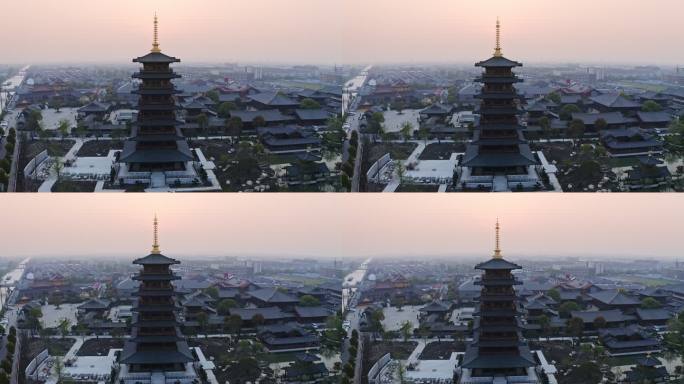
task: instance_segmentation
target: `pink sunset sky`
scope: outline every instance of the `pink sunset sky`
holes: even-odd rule
[[[97,257],[120,256],[129,258],[146,254],[152,241],[152,220],[156,211],[160,221],[160,241],[164,254],[178,257],[244,255],[329,257],[408,256],[489,257],[493,248],[493,228],[497,215],[501,220],[503,253],[512,257],[597,256],[609,257],[624,256],[671,258],[682,257],[681,238],[684,194],[560,194],[538,193],[500,195],[406,194],[345,195],[339,194],[87,194],[5,194],[2,200],[2,249],[0,257],[35,255],[72,255]]]
[[[471,63],[491,54],[494,43],[494,26],[497,15],[502,20],[504,54],[527,63],[557,62],[684,64],[683,35],[680,28],[684,5],[681,0],[516,0],[193,0],[38,0],[4,1],[0,2],[3,32],[0,62],[21,63],[59,62],[100,62],[125,63],[150,48],[153,12],[160,15],[162,49],[189,62],[263,62],[314,63],[450,62]]]

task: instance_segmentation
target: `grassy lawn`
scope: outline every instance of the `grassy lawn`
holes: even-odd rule
[[[368,163],[372,164],[388,152],[393,160],[406,160],[417,146],[417,143],[381,143],[371,144],[368,153]]]
[[[94,192],[96,185],[97,181],[74,181],[70,180],[60,179],[54,184],[52,188],[52,192]]]
[[[437,192],[440,186],[436,185],[431,185],[409,184],[401,184],[395,192],[407,192],[411,193],[418,192]]]
[[[452,153],[461,153],[465,151],[465,143],[433,143],[426,146],[426,147],[420,155],[418,160],[448,160]]]
[[[633,166],[639,164],[639,162],[637,158],[632,157],[628,157],[626,158],[611,158],[610,161],[610,167],[613,168],[622,167]]]
[[[84,143],[77,153],[77,156],[82,157],[107,157],[109,150],[118,150],[123,149],[123,142],[116,140],[101,140],[99,141],[89,141]]]

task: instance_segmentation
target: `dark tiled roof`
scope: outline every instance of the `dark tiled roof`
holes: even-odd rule
[[[306,121],[315,120],[326,120],[331,117],[330,113],[322,109],[295,109],[295,113],[299,120]]]
[[[624,315],[621,311],[616,309],[617,310],[593,311],[571,311],[571,317],[581,318],[585,323],[593,323],[597,317],[602,317],[608,322],[621,322],[625,321],[634,320],[633,316]]]
[[[590,297],[604,304],[611,305],[639,305],[640,301],[632,297],[627,295],[619,290],[605,290],[589,294]]]
[[[597,96],[590,98],[593,102],[602,106],[610,108],[641,108],[640,104],[637,103],[626,98],[619,94],[606,94]]]
[[[228,312],[232,315],[236,315],[240,316],[242,320],[251,320],[254,316],[258,314],[262,316],[266,320],[277,320],[291,318],[292,316],[284,312],[278,307],[265,307],[263,308],[231,308]]]
[[[244,122],[252,122],[255,118],[260,116],[267,122],[285,122],[294,120],[292,117],[284,115],[277,109],[270,110],[248,111],[231,111],[229,116],[239,118]]]
[[[609,112],[607,113],[572,113],[572,118],[573,120],[577,119],[582,120],[584,124],[589,125],[594,125],[597,120],[601,119],[605,120],[607,124],[611,125],[615,125],[626,124],[632,121],[626,118],[619,112]]]
[[[161,254],[150,254],[142,258],[137,259],[133,261],[133,264],[138,264],[143,265],[147,264],[152,265],[167,265],[180,264],[180,261],[165,256]]]
[[[324,307],[320,306],[311,307],[301,306],[295,306],[294,311],[298,317],[306,318],[327,317],[331,315],[330,311]]]
[[[637,317],[641,320],[649,321],[668,320],[674,316],[668,311],[664,309],[659,308],[647,309],[637,308],[636,313]]]
[[[664,123],[666,124],[672,122],[672,117],[666,112],[661,111],[657,112],[645,112],[641,111],[636,113],[640,121],[646,123]]]
[[[264,288],[248,292],[248,295],[261,301],[268,303],[295,303],[299,302],[297,298],[287,293],[281,292],[276,288]]]
[[[265,105],[274,106],[296,106],[300,104],[298,102],[284,95],[279,92],[264,92],[248,96],[252,100]]]
[[[497,57],[495,56],[487,60],[476,63],[476,66],[485,67],[505,67],[509,68],[522,66],[522,64],[518,62],[507,59],[504,57]]]

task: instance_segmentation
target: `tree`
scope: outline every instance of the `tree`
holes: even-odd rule
[[[70,131],[70,124],[68,120],[64,119],[63,119],[59,121],[58,130],[62,137],[62,139],[66,138],[69,135]]]
[[[262,325],[264,323],[265,319],[263,315],[256,313],[251,319],[252,323],[256,326]]]
[[[238,108],[237,107],[234,103],[230,102],[225,102],[220,104],[217,110],[218,115],[222,118],[226,118],[230,116],[231,111],[235,110]]]
[[[371,323],[373,327],[374,330],[379,331],[383,330],[382,322],[385,318],[384,314],[382,309],[374,310],[371,314]]]
[[[310,98],[304,98],[300,103],[300,107],[303,109],[319,109],[321,108],[320,104],[316,101]]]
[[[641,301],[641,308],[648,309],[662,308],[662,304],[657,300],[653,298],[649,297],[645,298]]]
[[[306,307],[313,307],[318,306],[320,305],[320,301],[316,298],[310,295],[303,295],[300,299],[300,305]]]
[[[10,384],[10,380],[8,375],[6,372],[2,371],[0,371],[0,384]]]
[[[559,104],[561,101],[561,96],[557,93],[559,92],[552,92],[546,96],[547,99],[554,102],[554,103]]]
[[[644,112],[658,112],[663,110],[662,106],[656,102],[652,100],[646,100],[642,105],[641,110]]]
[[[65,338],[68,334],[70,330],[71,324],[70,320],[66,318],[62,318],[64,319],[61,319],[58,325],[58,327],[62,336],[62,338]]]
[[[242,120],[238,117],[231,117],[231,118],[227,120],[227,122],[228,134],[238,139],[239,141],[239,138],[242,132],[243,124]]]
[[[400,331],[403,337],[405,343],[409,339],[412,333],[413,329],[413,325],[408,319],[401,324]]]
[[[400,182],[400,184],[403,183],[406,171],[406,168],[403,162],[399,161],[397,164],[396,169],[397,177],[399,178]]]
[[[64,367],[63,358],[60,356],[56,356],[55,359],[54,366],[54,370],[57,377],[57,382],[59,383],[61,382],[64,371]]]
[[[205,336],[206,337],[208,337],[208,333],[207,328],[209,324],[209,318],[207,313],[205,312],[201,312],[197,315],[197,319],[200,329],[204,330]]]
[[[427,128],[421,127],[418,132],[419,136],[421,140],[425,140],[424,141],[427,146],[427,141],[429,138],[429,131]]]
[[[559,310],[560,316],[566,318],[570,316],[570,312],[572,311],[576,311],[580,309],[579,305],[576,302],[572,301],[568,301],[559,306]]]
[[[205,93],[205,96],[213,101],[215,105],[216,104],[219,103],[220,99],[219,93],[215,90],[212,90]]]
[[[265,124],[266,122],[264,117],[262,116],[257,116],[253,118],[252,123],[253,127],[256,128],[262,127],[266,125]]]
[[[213,286],[212,286],[203,290],[203,292],[212,298],[212,299],[217,300],[219,297],[219,291],[217,287]]]
[[[578,106],[577,106],[573,104],[570,104],[563,106],[561,110],[560,111],[559,116],[561,120],[570,121],[572,118],[572,114],[581,112],[581,111]]]
[[[550,332],[550,319],[549,317],[545,315],[541,315],[538,319],[539,324],[542,332],[542,334],[546,335],[548,341],[548,337]]]
[[[242,325],[242,318],[238,315],[232,315],[224,317],[224,329],[228,332],[236,335],[236,340],[239,339],[241,329]]]
[[[237,303],[235,300],[231,299],[225,299],[220,301],[216,308],[217,311],[219,315],[227,315],[229,312],[231,308],[233,308],[237,307]]]
[[[7,158],[3,158],[5,159],[0,160],[0,168],[6,172],[7,173],[9,173],[11,168],[11,164],[9,160]]]
[[[575,317],[574,317],[569,320],[568,319],[567,325],[568,333],[574,337],[580,338],[580,340],[584,330],[584,322],[581,318]]]
[[[542,131],[542,133],[547,139],[547,141],[550,137],[550,132],[551,132],[550,128],[551,126],[550,121],[548,117],[545,116],[539,119],[539,125]]]
[[[252,357],[242,357],[228,368],[228,374],[231,379],[230,383],[243,384],[249,382],[255,382],[261,373],[258,361]]]
[[[599,131],[606,129],[608,126],[607,122],[604,118],[600,118],[596,120],[594,124],[596,130]]]
[[[599,316],[595,318],[593,324],[595,329],[598,330],[606,327],[607,323],[606,319],[602,316]]]
[[[201,114],[197,116],[197,122],[200,130],[204,132],[206,137],[207,135],[208,137],[208,125],[209,127],[208,121],[208,117],[206,114],[202,113]]]
[[[584,136],[585,131],[586,129],[585,125],[583,121],[578,119],[575,119],[570,122],[568,126],[568,136],[574,139],[578,139]]]
[[[405,142],[409,140],[411,138],[412,130],[413,132],[413,127],[412,123],[407,121],[403,123],[401,127],[400,132]]]
[[[9,177],[7,173],[4,169],[0,168],[0,184],[2,184],[5,186],[7,186],[9,179]]]

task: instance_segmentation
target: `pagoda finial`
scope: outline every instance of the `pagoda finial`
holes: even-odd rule
[[[157,216],[155,213],[153,225],[154,226],[153,237],[153,243],[152,247],[151,254],[161,254],[160,247],[159,249],[158,234],[158,221]]]
[[[497,16],[496,29],[496,45],[494,55],[494,57],[502,57],[503,55],[502,53],[500,40],[501,34],[500,35],[501,30],[499,18]]]
[[[161,51],[159,47],[158,34],[158,18],[156,13],[155,11],[154,20],[154,34],[153,43],[151,51],[153,53],[160,53]]]
[[[497,219],[495,229],[495,248],[493,256],[493,258],[499,259],[503,258],[500,247],[500,227],[498,217]]]

